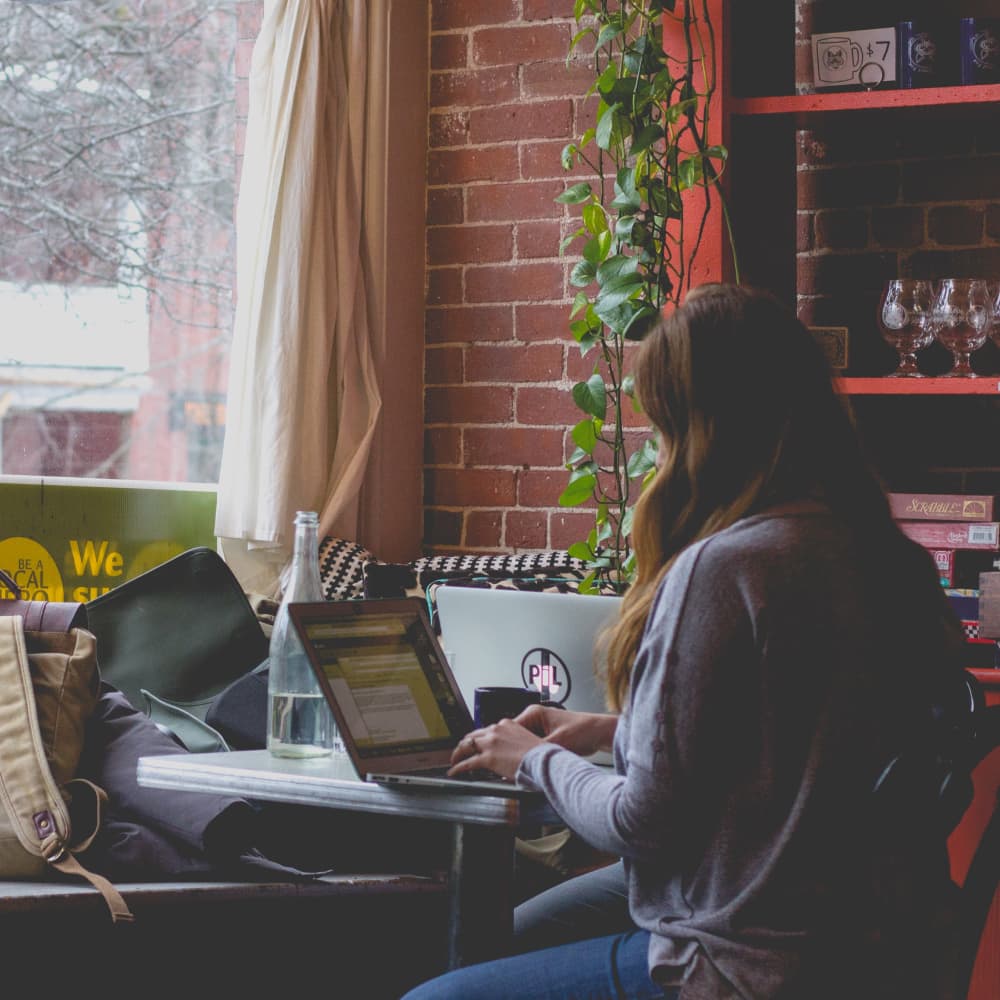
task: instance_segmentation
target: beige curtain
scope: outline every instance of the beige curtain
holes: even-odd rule
[[[371,269],[363,219],[368,79],[382,79],[386,66],[375,64],[386,47],[370,44],[369,0],[265,0],[263,23],[253,52],[245,154],[237,216],[237,298],[224,446],[215,526],[222,553],[247,591],[276,595],[280,574],[290,554],[292,520],[298,508],[320,512],[320,533],[356,537],[358,497],[381,404],[370,347]]]

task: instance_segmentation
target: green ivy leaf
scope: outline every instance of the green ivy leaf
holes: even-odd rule
[[[639,341],[644,339],[660,317],[659,311],[647,303],[642,305],[635,313],[622,331],[623,336],[628,340]]]
[[[572,392],[573,399],[580,410],[604,421],[607,405],[607,396],[606,389],[602,376],[594,373],[586,382],[580,382],[574,385]]]
[[[597,481],[593,474],[586,474],[570,482],[558,499],[559,506],[578,506],[591,499]]]
[[[577,146],[571,143],[565,146],[562,150],[560,156],[560,161],[563,169],[567,171],[573,169],[575,162],[575,157],[578,152]]]
[[[578,292],[574,299],[570,315],[570,319],[572,319],[582,310],[586,309],[589,304],[589,299],[585,292]]]
[[[570,557],[588,561],[592,559],[594,554],[587,544],[582,542],[572,544],[568,549],[567,553]]]
[[[570,275],[570,283],[575,287],[585,287],[592,283],[596,276],[596,265],[588,260],[580,260],[573,268]]]
[[[700,185],[704,179],[704,173],[703,162],[699,154],[682,160],[678,166],[678,179],[683,190]]]
[[[621,388],[622,392],[627,398],[635,398],[635,377],[631,373],[622,378],[621,383]]]
[[[616,254],[603,262],[598,269],[596,277],[599,285],[603,286],[608,283],[622,276],[636,273],[640,264],[635,257],[622,254]]]
[[[578,204],[588,200],[592,196],[593,190],[590,184],[586,182],[581,182],[573,185],[554,199],[555,202],[566,204]]]
[[[631,479],[646,475],[651,469],[655,469],[657,457],[657,447],[651,439],[647,439],[639,450],[635,452],[630,456],[627,467],[627,474]]]
[[[602,421],[592,418],[585,418],[574,427],[571,432],[572,439],[583,453],[592,456],[599,439],[599,433],[602,426]]]
[[[595,268],[599,266],[604,257],[604,247],[601,239],[598,237],[588,241],[583,250],[583,256],[586,262],[592,264]]]
[[[585,206],[582,212],[582,218],[587,230],[595,235],[607,231],[608,227],[607,220],[604,212],[600,205],[592,203]]]
[[[643,284],[643,278],[637,273],[624,272],[604,282],[594,303],[595,312],[603,318],[605,311],[614,309],[633,297]]]
[[[664,138],[665,134],[662,126],[654,123],[641,128],[635,136],[630,151],[632,156],[636,156],[640,153],[648,149],[658,141]]]
[[[595,131],[595,137],[598,147],[606,151],[610,150],[620,136],[621,129],[619,119],[621,107],[618,103],[604,109],[598,120]]]

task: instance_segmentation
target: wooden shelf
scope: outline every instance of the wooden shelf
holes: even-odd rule
[[[770,97],[731,98],[729,108],[732,114],[751,116],[791,114],[800,115],[846,111],[852,111],[990,104],[1000,103],[1000,84],[986,85],[828,93],[817,93]]]
[[[834,382],[841,393],[851,395],[1000,395],[1000,376],[993,375],[974,378],[944,378],[940,377],[912,378],[875,377],[871,378],[849,377],[838,377]]]

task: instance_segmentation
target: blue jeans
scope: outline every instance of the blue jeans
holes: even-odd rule
[[[403,1000],[597,1000],[670,1000],[678,995],[675,990],[660,988],[649,977],[647,961],[649,934],[636,928],[629,915],[623,865],[617,864],[566,881],[521,904],[514,913],[514,956],[459,969],[414,988]]]
[[[626,933],[581,941],[461,968],[422,984],[406,994],[403,1000],[663,1000],[677,997],[676,991],[662,989],[651,980],[647,967],[648,932],[635,930]]]

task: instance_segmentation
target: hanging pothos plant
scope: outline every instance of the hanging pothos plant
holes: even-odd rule
[[[570,546],[569,554],[587,560],[590,569],[581,591],[624,591],[635,572],[635,557],[630,545],[633,502],[654,470],[657,446],[652,437],[630,450],[624,427],[625,408],[635,406],[632,381],[626,370],[627,343],[642,340],[666,309],[678,304],[687,288],[714,198],[724,207],[719,179],[728,151],[707,141],[709,115],[716,86],[715,39],[705,0],[575,0],[573,12],[579,31],[573,36],[569,56],[585,41],[594,44],[595,80],[587,95],[598,94],[594,124],[562,151],[562,166],[569,171],[584,163],[595,177],[574,184],[555,200],[581,207],[581,225],[562,242],[561,252],[582,239],[582,250],[569,279],[578,292],[571,307],[569,330],[584,356],[594,358],[593,375],[572,387],[573,400],[585,416],[571,430],[576,447],[568,462],[569,482],[559,499],[560,506],[595,505],[595,523],[587,539]],[[664,19],[675,21],[682,43],[678,52],[664,51]]]

